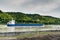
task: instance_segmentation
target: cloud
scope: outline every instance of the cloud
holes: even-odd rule
[[[50,11],[58,7],[59,5],[58,6],[58,1],[54,0],[31,0],[31,1],[24,3],[22,7],[26,9],[27,11],[27,9],[30,10],[35,10],[33,11],[38,10],[39,10],[43,12]]]
[[[27,2],[22,5],[23,8],[25,12],[27,12],[27,10],[32,13],[33,12],[37,13],[42,15],[51,15],[51,16],[56,16],[57,17],[58,15],[55,15],[60,13],[57,13],[57,10],[60,10],[59,8],[60,8],[59,5],[60,5],[60,0],[31,0]],[[54,11],[55,10],[55,11]],[[59,11],[58,11],[59,12]]]
[[[20,11],[28,13],[35,13],[43,15],[49,15],[53,16],[60,17],[59,12],[60,14],[60,0],[0,0],[0,9],[2,9],[4,11]]]

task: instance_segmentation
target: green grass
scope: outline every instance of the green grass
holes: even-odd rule
[[[31,37],[35,35],[36,34],[25,34],[17,36],[17,38],[22,38]]]
[[[37,36],[42,35],[54,34],[60,34],[60,32],[36,32],[34,33],[23,34],[15,36],[18,38],[28,38]]]
[[[25,38],[29,38],[38,36],[42,35],[40,36],[51,34],[60,34],[60,32],[37,32],[33,33],[26,33],[15,36],[0,36],[0,38],[7,38],[5,37],[10,38],[19,38],[20,39]]]

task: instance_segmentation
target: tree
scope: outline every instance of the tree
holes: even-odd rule
[[[6,23],[13,18],[11,17],[13,16],[6,14],[8,13],[4,13],[0,14],[0,22],[2,23]]]
[[[0,9],[0,13],[4,13],[1,11]]]

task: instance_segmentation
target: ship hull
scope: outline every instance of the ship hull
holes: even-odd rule
[[[43,26],[43,24],[7,24],[7,26]]]

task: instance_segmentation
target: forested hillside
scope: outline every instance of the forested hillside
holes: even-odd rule
[[[16,19],[16,23],[34,23],[47,24],[60,24],[60,18],[57,18],[49,16],[44,16],[37,14],[27,14],[20,12],[2,12],[0,9],[0,24],[5,24],[10,20],[13,18],[15,21]]]

